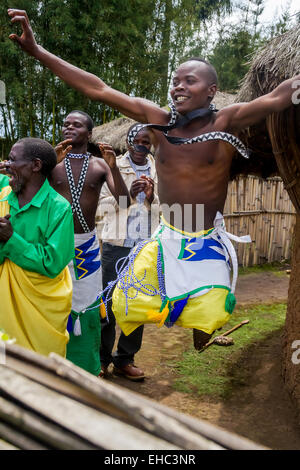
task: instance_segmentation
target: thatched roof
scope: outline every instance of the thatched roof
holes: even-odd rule
[[[129,128],[135,121],[126,117],[121,117],[103,125],[93,128],[92,141],[95,144],[100,141],[106,142],[110,144],[114,149],[117,154],[124,153],[127,149],[126,144],[126,140],[127,132]],[[213,102],[218,110],[228,105],[233,103],[235,99],[235,95],[221,92],[217,92]]]
[[[292,105],[283,112],[273,114],[262,122],[246,130],[240,136],[243,141],[247,141],[248,147],[253,151],[249,162],[235,160],[233,166],[233,172],[252,173],[265,177],[278,174],[282,177],[283,181],[296,208],[300,209],[300,111],[299,106]],[[271,91],[286,79],[291,78],[300,72],[300,39],[299,25],[288,32],[272,40],[254,57],[249,70],[244,79],[240,90],[236,98],[236,102],[247,102]]]
[[[92,135],[92,142],[96,144],[98,142],[105,142],[111,145],[114,149],[117,154],[124,153],[127,149],[126,144],[126,140],[127,132],[129,128],[135,121],[129,118],[125,117],[121,117],[100,126],[94,127]]]
[[[283,81],[291,77],[300,72],[300,30],[299,25],[286,33],[275,38],[267,43],[255,56],[252,62],[249,70],[242,82],[242,86],[236,98],[239,102],[252,100],[271,91]]]

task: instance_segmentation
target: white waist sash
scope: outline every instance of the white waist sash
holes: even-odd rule
[[[217,212],[214,222],[214,227],[210,230],[194,234],[188,234],[166,225],[163,221],[156,232],[153,237],[157,239],[162,253],[162,266],[164,274],[165,288],[167,298],[171,300],[180,299],[188,295],[192,297],[196,297],[205,294],[211,289],[216,287],[225,288],[233,294],[235,290],[238,272],[238,263],[236,254],[233,246],[231,240],[241,243],[246,243],[251,242],[250,235],[239,237],[226,232],[224,220],[222,214]],[[230,264],[230,259],[232,266],[232,280],[230,273],[231,269]]]

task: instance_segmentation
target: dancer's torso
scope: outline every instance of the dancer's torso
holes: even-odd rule
[[[90,230],[93,230],[95,226],[95,217],[101,188],[105,180],[105,174],[101,164],[101,160],[94,157],[90,157],[89,165],[82,191],[80,201],[81,210]],[[56,191],[67,199],[72,205],[72,200],[70,187],[65,167],[64,162],[60,162],[53,171],[51,177],[51,184]],[[70,159],[75,185],[77,186],[83,163],[83,159]],[[74,213],[74,229],[75,233],[83,233],[84,231],[79,221],[76,213]]]
[[[230,144],[220,140],[184,145],[174,145],[169,143],[161,132],[153,130],[156,140],[156,151],[155,155],[158,180],[158,193],[164,216],[171,225],[178,226],[178,219],[170,209],[172,205],[177,204],[181,209],[181,228],[189,232],[194,232],[211,228],[217,211],[223,213],[227,190],[231,163],[235,150]],[[197,129],[193,126],[174,129],[168,134],[182,137],[191,137],[209,132],[220,130],[214,123],[210,123],[204,127]],[[197,215],[197,205],[204,205],[204,219],[203,224]]]

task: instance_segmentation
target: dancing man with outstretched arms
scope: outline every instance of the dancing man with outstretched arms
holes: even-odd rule
[[[226,232],[222,214],[225,202],[232,159],[236,149],[243,157],[247,157],[247,151],[238,137],[241,130],[266,118],[270,113],[279,112],[292,105],[292,96],[296,91],[292,85],[299,75],[283,82],[272,92],[247,103],[237,103],[216,112],[210,107],[217,89],[217,75],[215,69],[203,59],[191,59],[181,64],[174,73],[171,92],[172,103],[171,114],[150,101],[126,95],[106,85],[101,79],[70,64],[52,54],[36,43],[26,12],[9,9],[8,13],[13,23],[21,24],[22,36],[14,34],[10,36],[23,50],[35,58],[69,85],[93,100],[102,102],[141,123],[154,125],[150,126],[152,130],[158,180],[158,193],[162,210],[162,221],[151,241],[135,249],[132,253],[126,269],[119,273],[118,283],[113,295],[113,307],[116,318],[124,333],[128,334],[142,324],[152,322],[169,326],[175,324],[197,330],[195,345],[198,349],[205,343],[216,328],[220,328],[229,318],[235,304],[234,292],[237,276],[237,261],[231,238],[242,243],[250,239],[236,237]],[[132,139],[143,126],[139,125],[132,135]],[[230,263],[233,271],[231,276]]]

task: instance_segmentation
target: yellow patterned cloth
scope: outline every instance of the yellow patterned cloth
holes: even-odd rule
[[[24,270],[6,258],[0,266],[0,289],[1,295],[0,318],[0,327],[12,337],[16,339],[17,344],[44,355],[54,352],[62,356],[66,356],[66,347],[69,337],[66,327],[71,306],[72,284],[70,275],[67,267],[58,277],[51,279],[42,275]]]
[[[3,217],[9,213],[10,207],[8,201],[2,201],[0,205],[0,217]],[[0,191],[0,197],[1,199],[7,196],[11,193],[12,190],[10,186],[6,186],[1,190]]]
[[[213,288],[207,293],[197,297],[189,298],[186,305],[175,324],[182,327],[199,329],[210,334],[216,329],[221,327],[229,320],[230,315],[225,309],[225,302],[228,294],[228,290],[220,288]],[[162,303],[160,295],[149,296],[130,288],[128,293],[130,297],[137,296],[133,299],[128,298],[128,315],[125,314],[126,308],[126,301],[124,293],[117,285],[113,294],[113,311],[117,321],[124,334],[128,335],[138,327],[143,324],[148,323],[156,323],[162,327],[165,318],[155,314],[155,312],[160,312]],[[138,279],[142,279],[146,271],[146,275],[143,281],[143,285],[149,284],[158,290],[159,286],[157,272],[157,260],[158,242],[155,240],[147,244],[136,257],[134,265],[134,274]],[[175,302],[171,302],[172,307]],[[165,316],[169,313],[167,310]]]
[[[44,355],[54,352],[62,356],[66,355],[66,347],[69,337],[66,327],[69,314],[71,309],[72,295],[72,282],[68,268],[63,269],[59,275],[53,279],[35,272],[26,271],[6,257],[0,267],[0,290],[1,294],[0,307],[0,327],[11,337],[16,339],[16,343],[24,347]],[[1,201],[0,206],[0,217],[4,217],[11,210],[7,201]],[[9,186],[1,191],[1,197],[6,196],[12,190]]]

